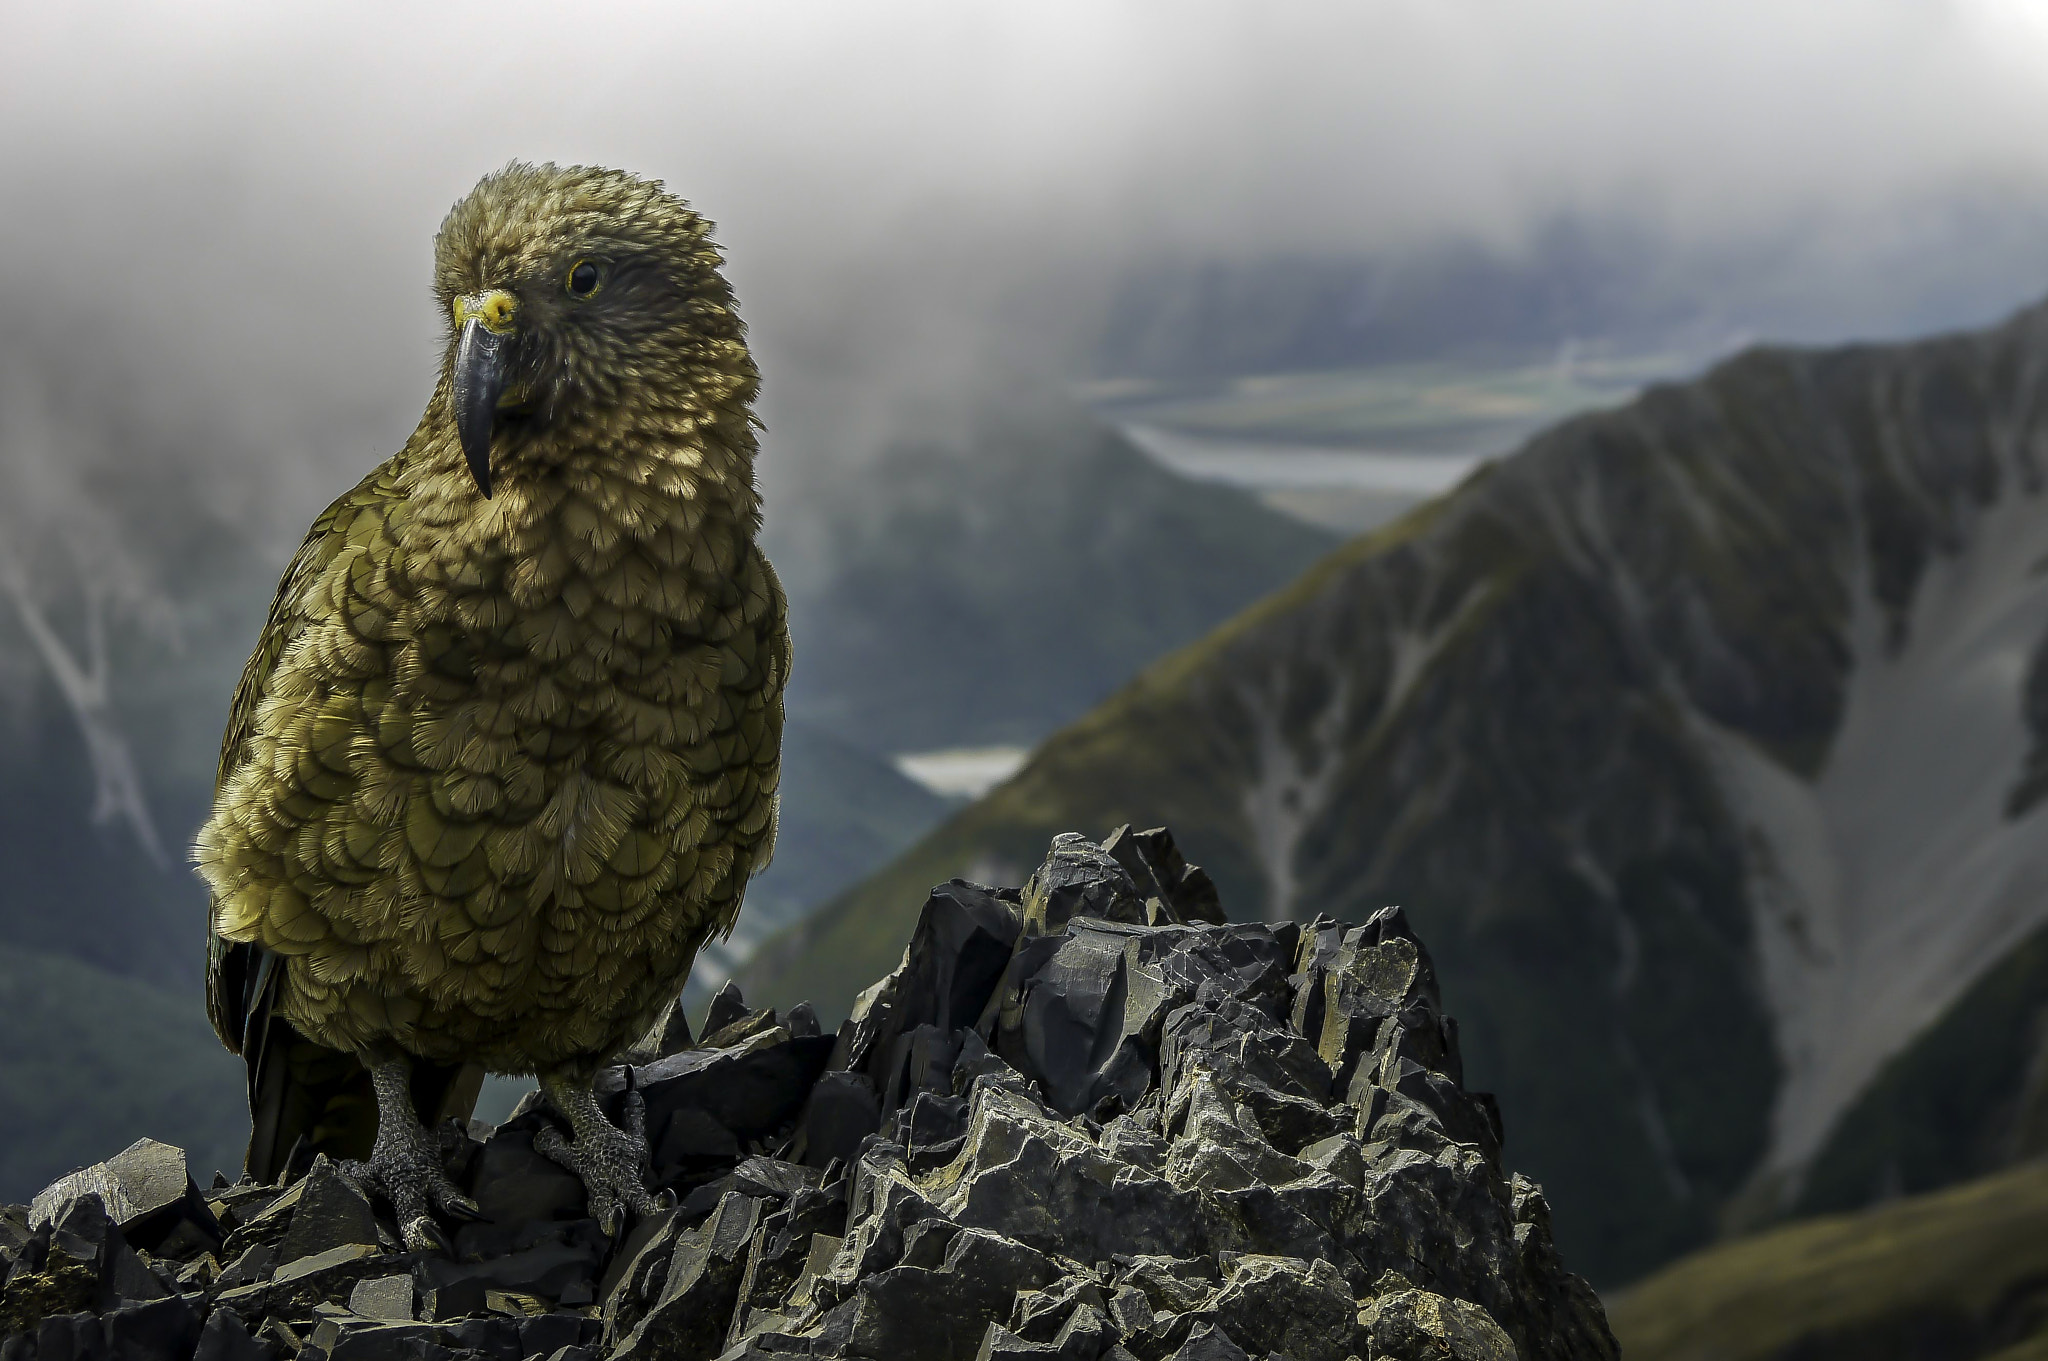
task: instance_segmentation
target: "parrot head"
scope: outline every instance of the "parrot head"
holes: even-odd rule
[[[444,361],[449,411],[465,461],[483,498],[492,495],[494,449],[500,459],[557,445],[602,441],[624,421],[652,414],[686,422],[696,408],[752,392],[754,374],[708,222],[661,184],[612,169],[513,163],[484,177],[449,213],[437,235],[435,287],[449,329]]]

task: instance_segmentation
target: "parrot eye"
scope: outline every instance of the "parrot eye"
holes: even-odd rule
[[[566,289],[573,297],[586,298],[597,292],[602,282],[602,272],[597,264],[583,259],[572,266],[566,278]]]

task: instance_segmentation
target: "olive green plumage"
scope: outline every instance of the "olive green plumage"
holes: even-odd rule
[[[441,379],[405,448],[321,514],[286,572],[232,705],[213,810],[194,855],[213,894],[210,1011],[225,1041],[241,1050],[261,1005],[317,1044],[359,1055],[388,1051],[501,1072],[582,1075],[641,1034],[680,987],[702,942],[731,928],[747,880],[771,852],[788,643],[783,592],[755,541],[761,515],[754,481],[756,372],[705,221],[658,185],[608,170],[514,165],[487,178],[447,216],[436,243],[436,290],[445,315],[459,319],[488,293],[517,324],[500,401],[485,414],[488,464],[473,480],[457,425],[457,332],[451,330]]]

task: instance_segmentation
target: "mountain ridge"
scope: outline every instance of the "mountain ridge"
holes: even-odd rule
[[[1990,330],[1898,345],[1747,350],[1692,383],[1658,385],[1625,407],[1566,420],[1404,521],[1345,546],[1205,639],[1164,659],[1046,745],[1020,774],[759,958],[746,984],[844,1002],[832,972],[889,931],[888,902],[982,862],[1018,862],[1050,829],[1170,822],[1232,900],[1281,916],[1303,899],[1355,922],[1385,903],[1409,903],[1438,947],[1448,995],[1465,1021],[1475,1079],[1496,1084],[1534,1171],[1575,1211],[1572,1253],[1600,1279],[1624,1279],[1736,1223],[1770,1218],[1793,1204],[1808,1160],[1875,1073],[2048,912],[2028,897],[2040,838],[2007,811],[2032,746],[2026,680],[2048,605],[2048,581],[2027,569],[2048,547],[2041,499],[2048,309],[2035,307]],[[1844,856],[1908,853],[1917,828],[1949,817],[1951,851],[2010,843],[1968,904],[1968,928],[1895,899],[1794,900],[1785,866],[1795,852],[1841,871]],[[1940,716],[1961,704],[1937,662],[1961,649],[1997,713],[1949,756],[1990,793],[1956,812],[1953,789],[1915,783],[1915,759],[1870,722],[1872,687],[1893,686],[1895,716]],[[1908,975],[1883,948],[1931,921],[1978,944],[1931,967],[1889,1006],[1864,1005],[1851,971],[1802,1016],[1794,995],[1829,963],[1799,931],[1828,921],[1871,936],[1859,967]],[[1750,784],[1811,791],[1845,762],[1882,788],[1863,804],[1821,787],[1819,841],[1760,808]],[[1935,608],[1961,579],[1969,610]],[[1517,1080],[1549,1062],[1551,1082]]]

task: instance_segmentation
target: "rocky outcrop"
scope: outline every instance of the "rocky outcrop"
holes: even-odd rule
[[[898,969],[865,992],[836,1037],[822,1034],[809,1008],[750,1011],[733,988],[714,1001],[701,1043],[670,1026],[668,1052],[605,1073],[600,1092],[645,1100],[656,1177],[676,1203],[611,1243],[587,1215],[580,1183],[533,1148],[549,1116],[531,1109],[496,1127],[442,1128],[448,1169],[485,1213],[455,1230],[451,1256],[405,1253],[389,1222],[322,1158],[293,1166],[282,1184],[193,1186],[178,1150],[146,1141],[0,1214],[0,1361],[103,1357],[370,1361],[374,1358],[868,1358],[872,1361],[975,1361],[1030,1356],[1075,1361],[1613,1358],[1617,1354],[1597,1298],[1558,1261],[1541,1189],[1508,1171],[1492,1099],[1463,1089],[1457,1025],[1442,1012],[1431,958],[1396,907],[1361,924],[1226,924],[1206,874],[1185,864],[1167,834],[1122,829],[1100,845],[1067,833],[1020,891],[953,881],[932,890]]]

